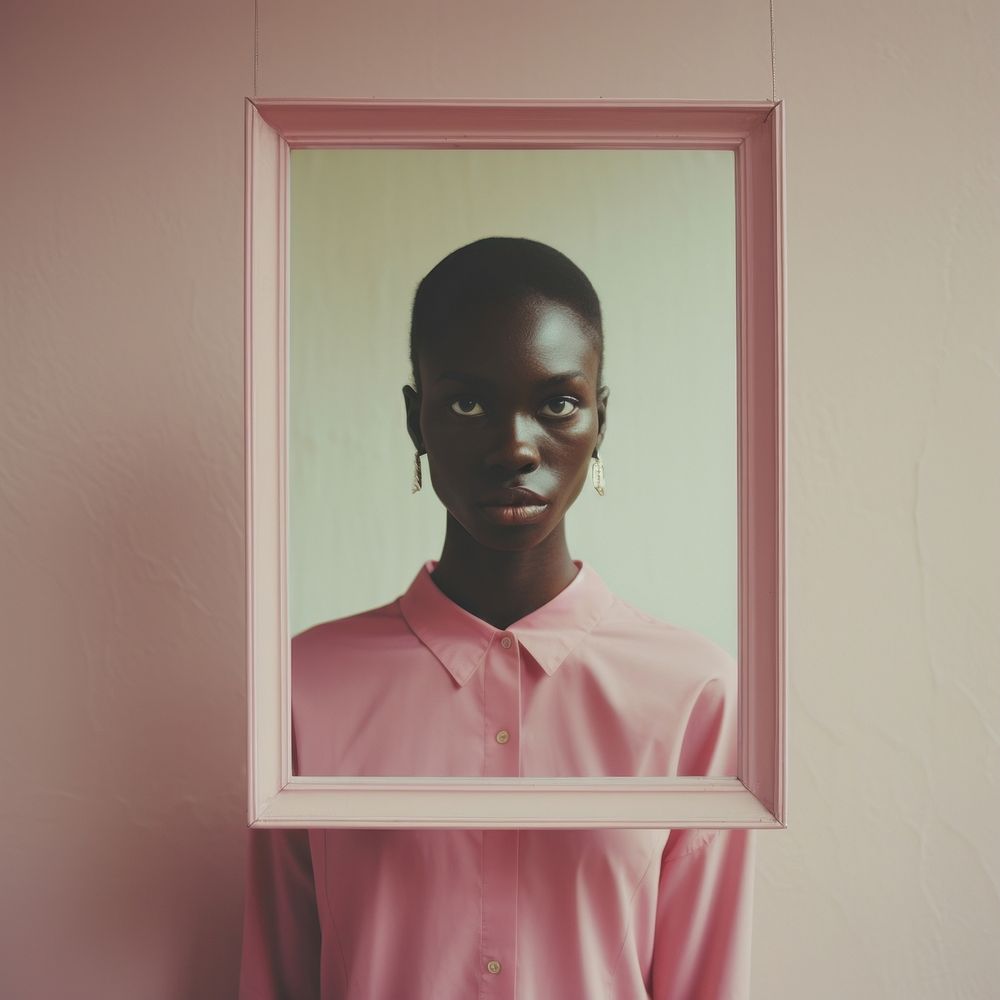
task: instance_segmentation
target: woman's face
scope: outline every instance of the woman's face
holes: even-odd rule
[[[409,431],[418,451],[426,451],[433,490],[456,521],[479,543],[491,549],[525,549],[540,543],[560,522],[588,479],[591,457],[603,439],[608,390],[597,386],[599,356],[586,322],[568,307],[537,295],[501,305],[477,308],[473,317],[437,331],[419,354],[421,395],[404,386]],[[531,491],[542,499],[503,493],[514,488]]]

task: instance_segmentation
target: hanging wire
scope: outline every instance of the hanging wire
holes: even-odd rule
[[[259,19],[258,0],[254,0],[253,5],[253,31],[254,37],[253,46],[253,93],[256,98],[257,95],[258,66],[259,48]]]
[[[774,20],[774,0],[769,0],[770,14],[770,45],[771,67],[771,76],[772,88],[771,97],[772,103],[776,103],[775,72],[775,43]]]

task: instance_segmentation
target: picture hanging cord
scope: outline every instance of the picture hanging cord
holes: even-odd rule
[[[775,38],[774,27],[774,0],[769,0],[770,16],[770,45],[772,90],[771,97],[772,103],[776,102],[775,75],[775,47],[774,42]]]
[[[254,37],[253,44],[253,93],[256,98],[257,95],[258,62],[259,42],[259,28],[258,5],[258,0],[254,0],[253,7],[253,33]]]

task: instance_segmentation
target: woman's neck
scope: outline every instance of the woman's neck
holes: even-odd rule
[[[482,620],[503,629],[550,601],[571,583],[579,571],[568,552],[563,522],[543,541],[530,549],[515,551],[487,549],[475,542],[449,514],[442,554],[432,574],[433,581],[449,599]]]

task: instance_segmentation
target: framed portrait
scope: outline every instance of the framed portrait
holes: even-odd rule
[[[248,615],[248,822],[256,827],[767,827],[785,826],[785,737],[784,454],[784,188],[782,103],[623,101],[406,101],[248,99],[246,106],[245,360]],[[321,703],[297,694],[293,639],[375,608],[396,608],[401,594],[435,564],[444,539],[445,509],[424,475],[425,488],[414,493],[414,446],[407,432],[403,385],[413,384],[409,338],[414,295],[425,274],[458,248],[493,237],[533,242],[556,249],[586,274],[600,299],[604,382],[610,389],[599,482],[584,491],[565,517],[565,530],[576,561],[673,635],[690,636],[735,664],[734,698],[725,718],[735,743],[735,773],[631,773],[627,767],[523,767],[519,775],[492,776],[424,763],[423,740],[445,746],[450,717],[406,712],[404,687],[384,712],[392,680],[372,679],[378,696],[353,705],[346,681],[331,660]],[[333,774],[300,768],[295,750],[296,697],[300,716],[329,731]],[[679,669],[668,644],[630,703],[657,706],[659,678]],[[614,723],[633,743],[648,739],[626,706]],[[653,721],[666,729],[679,724],[668,706]]]

